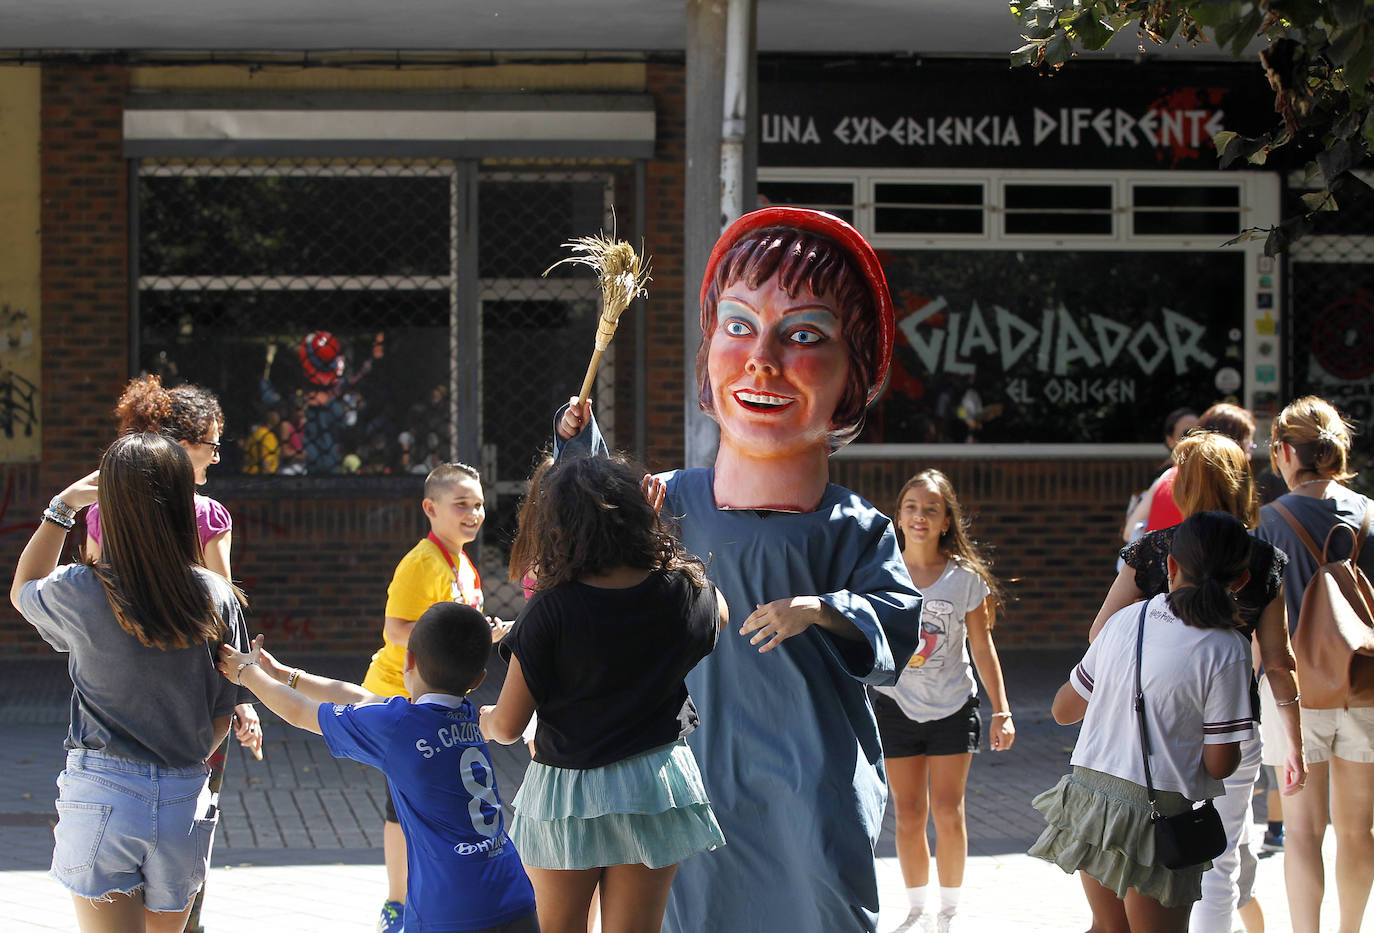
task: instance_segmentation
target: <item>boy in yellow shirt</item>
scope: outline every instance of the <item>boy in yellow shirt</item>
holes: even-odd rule
[[[436,467],[426,478],[422,508],[430,523],[430,533],[413,547],[398,564],[389,587],[385,613],[383,646],[374,654],[361,687],[379,696],[408,696],[401,674],[410,633],[419,617],[435,603],[452,601],[483,609],[480,575],[462,547],[474,540],[485,518],[484,499],[479,472],[466,464],[451,462]],[[402,930],[407,874],[406,842],[388,790],[383,837],[384,855],[388,878],[388,898],[384,904],[378,926],[379,933],[398,933]],[[493,642],[503,636],[510,625],[491,618]]]

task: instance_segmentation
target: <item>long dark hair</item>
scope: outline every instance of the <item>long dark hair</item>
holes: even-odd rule
[[[979,576],[988,587],[995,607],[999,610],[1005,608],[1005,595],[981,548],[969,533],[970,519],[963,509],[952,484],[947,475],[938,469],[928,468],[917,473],[908,479],[899,492],[893,513],[900,517],[893,524],[900,550],[905,548],[906,537],[900,521],[901,505],[907,492],[914,487],[925,487],[942,498],[951,526],[939,536],[938,547],[942,555],[959,563]]]
[[[92,563],[119,626],[146,646],[170,650],[221,638],[227,627],[194,567],[205,565],[194,510],[194,474],[187,452],[171,439],[153,432],[122,435],[107,449],[101,461],[98,492],[103,535],[100,558]],[[242,594],[233,590],[242,603]]]
[[[645,472],[620,455],[609,457],[579,457],[553,464],[532,487],[531,494],[520,514],[519,528],[509,564],[513,574],[535,573],[538,591],[620,567],[649,570],[682,570],[699,586],[705,583],[703,563],[687,554],[644,495],[640,484]]]
[[[1231,590],[1249,568],[1252,540],[1241,520],[1226,511],[1203,511],[1188,517],[1174,530],[1170,554],[1179,567],[1183,579],[1167,596],[1168,605],[1173,614],[1186,624],[1199,628],[1234,628],[1240,624],[1238,605]]]

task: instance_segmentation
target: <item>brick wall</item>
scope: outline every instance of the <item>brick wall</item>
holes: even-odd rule
[[[128,75],[121,66],[44,65],[41,84],[41,219],[43,468],[40,475],[46,486],[59,487],[90,470],[110,436],[110,406],[128,375],[128,198],[125,161],[122,157],[122,115]]]
[[[44,65],[41,76],[41,366],[42,461],[34,465],[7,464],[0,468],[0,481],[4,484],[0,521],[0,565],[12,569],[36,524],[45,501],[69,482],[94,468],[110,434],[112,402],[128,374],[127,187],[122,148],[122,107],[128,79],[123,68],[112,66]],[[44,653],[48,650],[5,600],[0,610],[0,644],[17,653]]]
[[[683,280],[684,239],[683,232],[685,165],[685,111],[684,66],[678,63],[650,63],[646,76],[647,90],[656,99],[656,154],[646,167],[646,244],[655,261],[647,313],[647,354],[643,363],[647,372],[647,459],[654,470],[680,466],[684,456],[682,404]]]
[[[234,518],[232,567],[251,602],[248,614],[250,631],[266,633],[269,643],[287,651],[338,652],[357,656],[361,678],[368,657],[379,647],[388,585],[397,562],[429,530],[419,507],[420,494],[418,481],[415,496],[402,499],[223,499]]]

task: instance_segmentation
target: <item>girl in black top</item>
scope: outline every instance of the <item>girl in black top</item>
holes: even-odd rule
[[[534,884],[541,926],[545,933],[584,933],[593,891],[601,884],[601,928],[608,933],[659,929],[677,863],[687,856],[724,844],[694,758],[683,738],[697,726],[697,715],[683,679],[713,647],[726,610],[699,561],[686,555],[658,517],[663,487],[619,458],[580,458],[554,465],[522,508],[511,563],[512,579],[534,575],[537,588],[499,649],[510,665],[498,704],[482,708],[481,727],[488,740],[516,742],[537,708],[535,755],[515,800],[511,834]]]

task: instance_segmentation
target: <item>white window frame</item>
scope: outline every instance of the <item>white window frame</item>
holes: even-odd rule
[[[1131,186],[1138,184],[1161,186],[1234,186],[1239,190],[1240,229],[1263,228],[1279,223],[1281,212],[1281,178],[1273,172],[1110,171],[1100,170],[759,168],[759,182],[853,182],[855,191],[854,224],[876,249],[895,249],[1173,252],[1224,249],[1245,255],[1245,304],[1243,346],[1244,404],[1252,409],[1258,390],[1277,390],[1277,385],[1257,385],[1256,365],[1278,362],[1277,329],[1260,322],[1270,311],[1276,320],[1281,314],[1278,297],[1283,294],[1282,263],[1263,256],[1263,237],[1222,247],[1225,235],[1136,235],[1130,229]],[[1003,229],[1002,186],[1007,182],[1055,185],[1106,185],[1112,187],[1115,221],[1111,235],[1007,235]],[[981,234],[900,234],[875,232],[875,185],[902,182],[930,184],[984,184],[987,223]],[[870,444],[855,442],[834,454],[839,459],[948,458],[952,459],[1097,458],[1139,459],[1160,456],[1159,443],[1103,444],[1096,443]],[[1259,310],[1260,276],[1269,277],[1275,307]],[[1259,436],[1267,436],[1267,427],[1262,424]]]

